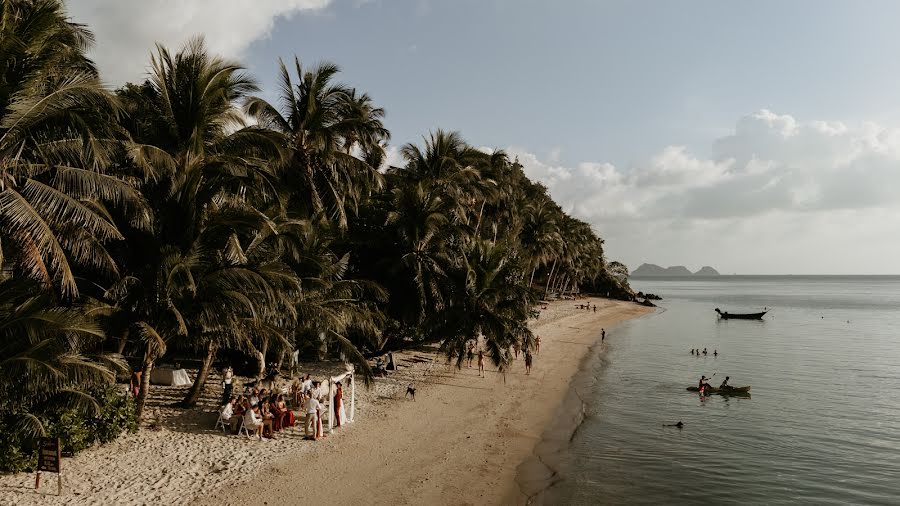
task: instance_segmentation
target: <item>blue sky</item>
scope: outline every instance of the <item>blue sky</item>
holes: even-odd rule
[[[900,210],[888,189],[900,184],[900,60],[899,1],[740,1],[330,0],[143,0],[73,0],[69,4],[72,17],[92,25],[99,42],[95,55],[110,85],[141,78],[154,40],[174,47],[193,34],[205,33],[211,48],[245,63],[268,91],[273,88],[277,58],[298,56],[307,63],[330,59],[343,67],[342,80],[369,93],[385,109],[396,147],[438,127],[460,131],[474,145],[503,148],[520,157],[531,177],[545,183],[564,208],[591,223],[607,240],[608,254],[635,268],[640,262],[715,266],[732,273],[899,273],[900,241],[883,232],[900,223]]]

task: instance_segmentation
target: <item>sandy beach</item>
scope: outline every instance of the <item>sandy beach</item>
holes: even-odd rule
[[[504,378],[489,364],[485,379],[478,376],[476,367],[458,370],[428,348],[394,354],[400,369],[387,379],[378,379],[372,389],[357,386],[356,421],[318,442],[303,441],[302,426],[281,432],[275,440],[260,442],[214,430],[217,380],[213,378],[202,406],[184,412],[168,407],[187,387],[155,388],[154,414],[157,430],[145,429],[63,461],[64,495],[57,498],[55,475],[45,475],[40,494],[34,492],[34,473],[0,477],[0,504],[178,504],[219,505],[257,501],[263,493],[269,504],[324,501],[378,504],[498,504],[523,503],[546,484],[545,471],[532,453],[550,423],[579,413],[559,413],[571,380],[591,346],[598,340],[600,329],[653,310],[631,303],[592,299],[599,306],[596,313],[576,308],[585,300],[553,302],[531,326],[543,341],[531,375],[526,375],[521,356]],[[318,377],[340,372],[340,363],[300,367]],[[405,387],[411,382],[417,386],[417,401],[404,400]],[[607,337],[615,340],[614,330]]]

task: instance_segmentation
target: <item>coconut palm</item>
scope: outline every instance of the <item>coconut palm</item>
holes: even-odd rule
[[[105,336],[94,315],[105,310],[101,305],[86,303],[64,307],[58,306],[52,294],[42,292],[35,282],[25,278],[0,280],[0,412],[14,413],[19,425],[7,429],[20,431],[29,436],[42,436],[47,435],[37,413],[51,403],[80,406],[89,410],[97,408],[97,403],[88,393],[91,388],[114,383],[116,371],[128,370],[119,354],[96,354],[99,344]]]
[[[517,341],[530,347],[531,333],[526,323],[534,298],[524,283],[524,273],[506,246],[494,244],[489,241],[479,241],[474,243],[458,265],[451,271],[452,301],[426,319],[425,326],[433,337],[440,340],[440,349],[460,368],[466,351],[466,343],[472,339],[481,339],[492,362],[503,371],[508,370],[510,359],[509,347]]]
[[[124,88],[119,94],[130,114],[126,124],[136,146],[153,157],[140,187],[150,200],[155,219],[153,232],[129,230],[128,241],[133,247],[124,252],[125,280],[129,280],[123,290],[109,291],[119,307],[130,314],[131,334],[144,339],[143,379],[146,383],[155,361],[173,341],[185,347],[201,348],[206,357],[212,357],[219,341],[208,337],[253,312],[236,292],[241,283],[260,291],[270,289],[252,268],[236,268],[241,261],[240,240],[248,242],[268,221],[256,206],[277,197],[271,166],[280,160],[276,137],[263,128],[244,125],[238,102],[258,88],[238,64],[208,54],[201,39],[193,39],[175,54],[160,46],[152,60],[152,72],[147,84]],[[148,388],[142,388],[138,400],[138,414],[142,412]],[[215,276],[227,276],[228,284],[217,283]],[[201,388],[205,377],[198,381],[196,388]],[[208,311],[217,304],[220,310]]]
[[[123,237],[107,213],[108,205],[129,210],[130,219],[135,226],[146,228],[151,220],[143,210],[143,198],[128,182],[110,173],[110,165],[121,144],[111,139],[116,133],[117,106],[115,98],[103,88],[92,63],[83,54],[94,38],[85,28],[67,21],[61,2],[53,0],[33,1],[7,1],[0,3],[0,178],[0,261],[14,264],[20,272],[47,285],[54,284],[62,295],[73,299],[78,293],[74,265],[83,265],[100,274],[114,275],[117,267],[104,245]]]
[[[354,89],[333,82],[340,69],[335,64],[323,63],[306,69],[295,56],[294,65],[296,84],[283,61],[279,61],[280,69],[279,82],[280,108],[256,97],[249,99],[246,104],[246,111],[258,120],[259,124],[280,133],[284,145],[290,150],[280,174],[289,216],[293,218],[307,218],[323,211],[343,229],[347,226],[348,213],[356,211],[360,202],[373,190],[381,187],[383,179],[376,166],[367,162],[383,159],[383,146],[390,136],[382,124],[383,110],[373,106],[368,95],[357,95]],[[354,155],[353,148],[357,148],[365,155],[361,158]]]

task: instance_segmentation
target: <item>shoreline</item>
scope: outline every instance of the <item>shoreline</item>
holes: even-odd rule
[[[247,482],[223,487],[197,498],[197,506],[250,501],[264,493],[268,502],[285,503],[302,498],[304,502],[329,501],[378,504],[526,504],[528,500],[517,481],[521,467],[555,425],[573,381],[598,343],[600,327],[610,328],[623,321],[650,313],[654,310],[629,302],[590,298],[586,299],[601,306],[597,313],[575,308],[587,300],[553,302],[540,318],[531,322],[534,333],[542,337],[542,351],[536,355],[533,373],[526,377],[521,356],[505,376],[486,370],[486,378],[478,378],[476,367],[460,369],[437,362],[430,376],[417,382],[417,402],[394,399],[383,418],[360,417],[349,429],[314,445],[313,451],[278,460]],[[277,476],[279,480],[268,480],[266,476]]]
[[[221,388],[212,376],[198,408],[186,410],[170,407],[185,394],[188,387],[155,387],[151,411],[158,431],[146,428],[63,460],[64,495],[35,491],[33,472],[0,476],[0,503],[33,504],[180,504],[205,505],[235,504],[265,497],[270,504],[320,500],[385,504],[524,504],[527,500],[518,481],[521,465],[543,447],[548,432],[554,432],[559,413],[570,412],[567,401],[578,374],[599,346],[599,329],[654,311],[633,303],[594,298],[552,302],[538,320],[530,320],[531,329],[542,338],[541,352],[535,355],[533,374],[525,376],[522,355],[503,376],[488,364],[485,379],[478,376],[476,367],[457,369],[427,346],[393,353],[400,368],[389,377],[376,379],[371,389],[356,385],[356,421],[317,442],[303,440],[303,426],[281,432],[276,440],[261,442],[241,436],[225,436],[214,427]],[[320,378],[344,369],[340,363],[301,364],[301,370]],[[417,401],[403,398],[408,383],[417,386]],[[577,309],[577,303],[598,303],[598,312]]]
[[[598,339],[587,351],[572,378],[569,387],[558,409],[559,413],[570,413],[572,416],[561,416],[547,426],[540,440],[535,446],[533,451],[517,468],[516,487],[504,503],[536,505],[544,504],[545,493],[562,482],[559,473],[565,453],[585,419],[587,403],[581,392],[595,388],[596,382],[594,372],[599,367],[606,367],[609,362],[605,345]],[[616,323],[614,328],[625,322],[655,314],[662,308],[652,309],[643,314]]]

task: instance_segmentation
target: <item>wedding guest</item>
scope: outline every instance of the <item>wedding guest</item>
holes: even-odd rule
[[[311,430],[313,434],[312,439],[317,439],[316,435],[318,430],[318,418],[317,414],[321,407],[320,403],[314,396],[310,395],[306,402],[306,415],[304,427],[304,432],[306,437],[309,439]]]
[[[336,382],[336,392],[334,398],[334,405],[333,409],[335,418],[335,422],[334,426],[338,428],[341,424],[342,420],[346,419],[346,415],[344,409],[343,400],[342,402],[343,395],[342,386],[341,382]]]
[[[225,422],[229,424],[232,434],[236,431],[237,422],[240,420],[240,416],[234,414],[234,407],[236,398],[232,396],[224,406],[220,409],[220,413],[221,419]]]
[[[245,411],[243,417],[243,424],[251,433],[255,433],[261,441],[263,438],[263,433],[264,425],[263,420],[259,417],[249,401],[244,404]]]

